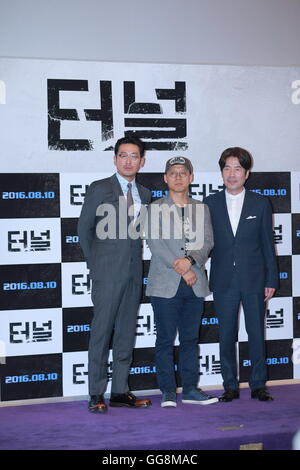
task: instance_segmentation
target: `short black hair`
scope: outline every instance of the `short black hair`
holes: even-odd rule
[[[238,158],[240,165],[247,171],[251,169],[252,165],[253,159],[250,153],[246,150],[240,147],[231,147],[223,151],[219,160],[219,164],[221,171],[223,170],[226,164],[226,160],[230,157],[234,157]]]
[[[141,158],[144,156],[145,152],[145,144],[142,140],[137,137],[133,135],[129,135],[131,136],[126,136],[119,139],[116,143],[114,149],[115,155],[117,155],[119,148],[122,144],[132,144],[138,146],[139,148]]]

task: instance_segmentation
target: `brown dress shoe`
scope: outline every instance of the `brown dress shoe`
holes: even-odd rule
[[[144,399],[138,400],[131,392],[127,392],[123,394],[112,394],[110,400],[109,405],[112,407],[118,407],[139,408],[144,408],[148,407],[152,404],[150,400],[148,399]]]
[[[90,400],[88,406],[88,410],[93,413],[106,413],[107,411],[107,406],[102,395],[92,395],[90,398]]]

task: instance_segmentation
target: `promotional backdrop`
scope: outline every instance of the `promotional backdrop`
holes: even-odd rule
[[[274,213],[274,240],[278,256],[280,288],[267,306],[266,323],[267,359],[269,380],[300,379],[300,132],[300,68],[286,68],[130,64],[2,59],[0,63],[0,121],[1,143],[0,206],[0,349],[1,401],[21,400],[34,398],[87,395],[87,351],[92,309],[90,294],[91,282],[81,251],[76,226],[87,188],[92,181],[109,176],[115,171],[113,164],[113,145],[118,138],[135,131],[147,144],[146,165],[137,179],[152,191],[153,199],[163,197],[167,190],[162,177],[165,161],[172,156],[183,155],[191,159],[195,169],[195,177],[189,192],[197,199],[224,189],[217,162],[221,152],[229,146],[242,145],[253,153],[255,166],[246,187],[270,198]],[[149,390],[157,388],[154,359],[155,327],[151,305],[145,293],[151,254],[145,242],[144,256],[143,294],[137,320],[136,342],[130,376],[131,390]],[[199,385],[221,385],[218,339],[218,323],[212,296],[207,297],[199,335]],[[239,360],[240,382],[247,382],[250,364],[242,310],[237,346]],[[112,362],[109,356],[109,380]],[[178,353],[176,340],[175,359]]]

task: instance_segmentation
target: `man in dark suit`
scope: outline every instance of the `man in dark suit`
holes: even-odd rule
[[[115,146],[114,163],[118,172],[110,177],[92,183],[87,192],[78,223],[78,233],[92,281],[92,299],[94,306],[94,311],[90,335],[88,368],[89,388],[89,412],[103,413],[108,411],[103,397],[107,383],[107,364],[110,341],[113,333],[113,367],[110,406],[136,408],[146,407],[151,404],[150,400],[137,400],[135,396],[129,392],[128,383],[129,368],[131,364],[135,337],[137,313],[141,297],[142,275],[142,244],[139,231],[140,225],[140,214],[151,199],[151,192],[135,181],[136,174],[145,162],[144,153],[145,149],[144,142],[133,136],[119,139]]]
[[[273,400],[265,386],[267,378],[265,351],[264,328],[265,303],[273,296],[278,284],[278,273],[273,238],[271,205],[268,199],[251,191],[245,190],[244,184],[248,178],[253,159],[247,150],[237,147],[225,149],[220,158],[219,163],[226,189],[214,195],[205,198],[204,202],[209,206],[214,234],[214,247],[211,254],[210,289],[213,293],[215,310],[219,320],[220,350],[221,369],[223,380],[224,392],[219,401],[227,402],[239,397],[239,386],[237,376],[236,350],[235,346],[238,330],[238,311],[241,302],[244,311],[251,364],[251,372],[249,382],[252,397],[262,401]]]

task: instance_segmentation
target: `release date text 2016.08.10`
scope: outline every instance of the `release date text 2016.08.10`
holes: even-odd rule
[[[102,457],[101,463],[104,465],[125,465],[131,468],[140,463],[154,465],[173,465],[194,464],[198,464],[198,454],[175,454],[149,454],[141,458],[134,456],[114,456],[111,454]]]

